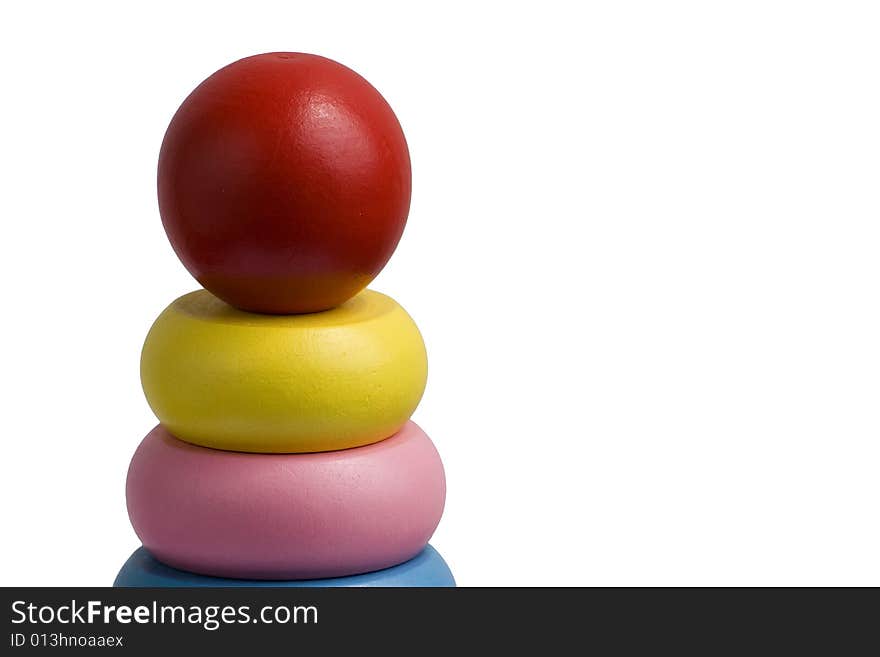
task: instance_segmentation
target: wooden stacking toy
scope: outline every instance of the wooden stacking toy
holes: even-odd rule
[[[139,445],[128,471],[126,494],[130,521],[143,544],[121,568],[115,587],[168,586],[455,586],[454,578],[441,557],[428,543],[443,513],[446,475],[432,440],[410,419],[424,392],[427,373],[426,351],[420,332],[406,311],[390,297],[365,288],[390,258],[402,234],[410,205],[411,177],[408,148],[397,118],[381,95],[362,77],[330,59],[302,53],[269,53],[242,59],[214,73],[189,95],[170,122],[159,156],[158,185],[160,214],[172,247],[204,289],[179,297],[160,314],[147,335],[141,358],[141,379],[147,400],[160,422]]]

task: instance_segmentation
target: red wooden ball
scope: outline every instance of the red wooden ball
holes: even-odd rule
[[[169,125],[161,148],[158,170],[158,194],[161,217],[172,246],[188,270],[207,289],[233,306],[252,312],[287,314],[321,311],[339,305],[360,291],[378,274],[393,253],[404,228],[410,205],[411,173],[408,148],[400,124],[387,102],[365,79],[341,64],[315,55],[296,53],[269,53],[245,58],[220,69],[199,85],[182,104]]]

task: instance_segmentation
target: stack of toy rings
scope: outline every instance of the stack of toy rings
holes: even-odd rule
[[[364,288],[390,258],[406,222],[411,187],[408,149],[397,119],[380,94],[356,73],[329,59],[296,53],[270,53],[240,60],[209,77],[186,99],[169,126],[159,158],[159,202],[163,223],[177,255],[205,288],[178,298],[160,314],[147,335],[141,358],[141,379],[147,400],[160,422],[139,445],[129,468],[126,491],[130,521],[143,544],[125,564],[116,579],[116,586],[454,586],[454,579],[440,555],[427,544],[443,513],[446,477],[432,440],[409,418],[423,395],[427,374],[426,350],[419,330],[404,309],[388,296]]]

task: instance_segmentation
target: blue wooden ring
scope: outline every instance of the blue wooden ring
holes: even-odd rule
[[[306,580],[290,580],[280,581],[231,579],[205,576],[174,569],[156,560],[142,547],[136,550],[123,565],[114,583],[114,587],[349,587],[455,587],[455,580],[446,563],[437,551],[429,545],[414,558],[396,566],[373,572],[343,577]]]

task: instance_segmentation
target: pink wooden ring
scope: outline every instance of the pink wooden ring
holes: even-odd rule
[[[220,577],[252,579],[303,579],[346,576],[390,567],[414,557],[424,548],[440,520],[445,500],[445,478],[442,464],[432,441],[410,420],[396,435],[372,445],[338,451],[300,454],[256,454],[215,450],[178,441],[159,425],[145,437],[132,459],[127,478],[127,504],[132,525],[148,551],[165,564],[191,572]]]

